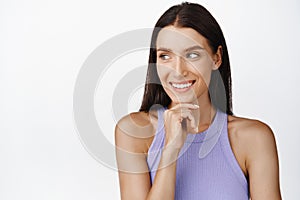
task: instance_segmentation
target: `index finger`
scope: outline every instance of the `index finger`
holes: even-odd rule
[[[187,103],[181,103],[179,104],[178,104],[169,109],[170,110],[175,110],[181,108],[197,109],[199,108],[199,105],[195,104]]]

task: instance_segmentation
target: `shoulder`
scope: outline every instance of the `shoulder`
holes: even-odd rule
[[[157,121],[157,113],[153,111],[148,113],[144,112],[134,112],[127,115],[120,119],[117,123],[115,129],[115,140],[116,146],[131,152],[142,153],[146,153],[153,139],[155,133]]]
[[[240,138],[245,140],[250,143],[250,142],[254,142],[257,144],[268,142],[273,142],[274,138],[274,135],[270,127],[265,123],[261,121],[255,119],[251,119],[233,116],[229,116],[228,119],[228,128],[232,134]]]
[[[265,123],[261,121],[255,119],[251,119],[233,116],[228,116],[228,129],[230,142],[232,143],[232,147],[234,151],[238,152],[240,157],[243,162],[246,171],[248,172],[251,165],[260,158],[266,155],[269,153],[275,155],[276,153],[276,147],[275,138],[273,132],[269,126]]]

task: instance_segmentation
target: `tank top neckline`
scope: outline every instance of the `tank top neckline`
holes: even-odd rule
[[[209,192],[205,193],[206,189],[194,194],[192,199],[198,199],[198,195],[203,194],[208,196],[212,196],[210,192],[216,192],[220,189],[220,195],[224,194],[228,191],[234,191],[231,189],[236,189],[237,193],[230,192],[231,195],[224,198],[237,199],[249,199],[248,181],[239,165],[231,147],[228,135],[228,129],[227,114],[219,109],[217,111],[210,126],[205,131],[194,134],[188,132],[186,140],[179,153],[177,162],[176,183],[177,190],[185,194],[191,194],[190,190],[191,184],[188,188],[184,187],[190,183],[191,177],[196,177],[195,182],[191,185],[203,184],[201,188],[205,188],[207,186]],[[158,169],[162,152],[164,148],[164,140],[165,138],[163,113],[167,108],[162,107],[157,109],[158,119],[157,129],[152,143],[149,148],[147,156],[147,162],[151,177],[152,184]],[[211,185],[218,182],[221,182],[221,187],[211,191]],[[176,199],[184,199],[178,196]],[[229,179],[231,184],[227,184]],[[242,196],[246,198],[239,198]],[[185,177],[188,177],[185,181]]]

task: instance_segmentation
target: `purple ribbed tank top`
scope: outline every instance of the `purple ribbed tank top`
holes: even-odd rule
[[[249,200],[248,183],[233,153],[229,142],[227,126],[227,114],[217,110],[217,111],[212,123],[206,131],[196,134],[188,134],[185,143],[182,148],[177,159],[175,199],[180,200]],[[163,113],[166,109],[161,107],[158,111],[158,122],[156,134],[150,147],[148,153],[147,161],[150,173],[152,183],[153,183],[159,163],[164,143],[165,131],[164,133]]]

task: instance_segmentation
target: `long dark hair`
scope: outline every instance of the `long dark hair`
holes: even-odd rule
[[[142,104],[139,111],[149,112],[150,108],[154,105],[168,106],[172,101],[163,88],[160,82],[157,71],[156,62],[157,53],[156,50],[156,42],[159,31],[163,28],[169,25],[173,25],[179,27],[188,27],[193,29],[206,38],[213,52],[216,53],[219,46],[222,45],[222,63],[218,70],[213,70],[209,87],[209,94],[212,102],[217,108],[230,115],[233,115],[232,106],[231,75],[229,57],[227,47],[223,33],[219,25],[215,19],[206,8],[198,4],[185,2],[184,3],[173,6],[166,11],[159,19],[156,24],[152,34],[150,51],[147,74]]]

